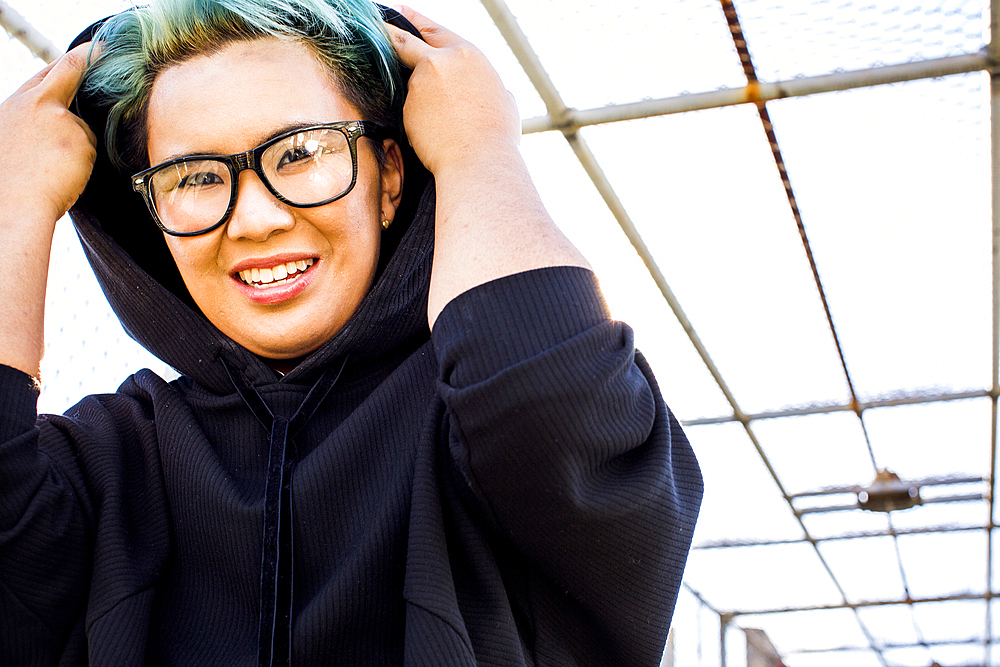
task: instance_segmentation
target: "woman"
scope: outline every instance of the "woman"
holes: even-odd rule
[[[19,278],[3,285],[0,450],[0,665],[557,665],[658,664],[700,500],[701,478],[689,447],[624,325],[610,320],[587,264],[547,217],[519,156],[517,111],[488,62],[472,46],[411,10],[381,14],[365,0],[164,0],[112,17],[96,34],[93,66],[82,44],[28,82],[1,107],[0,253]],[[46,268],[54,223],[69,207],[89,258],[125,329],[183,375],[172,383],[140,370],[113,395],[89,396],[63,416],[35,416]],[[392,50],[412,73],[405,89]]]

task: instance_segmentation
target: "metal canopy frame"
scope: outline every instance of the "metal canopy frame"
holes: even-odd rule
[[[990,665],[992,580],[993,476],[996,466],[998,397],[1000,393],[1000,135],[1000,0],[990,2],[990,43],[982,52],[772,83],[759,81],[740,25],[735,0],[719,0],[747,81],[747,86],[586,110],[568,109],[504,0],[481,0],[547,108],[547,116],[522,121],[523,133],[561,131],[656,284],[733,411],[731,415],[686,421],[686,425],[740,422],[805,536],[792,542],[810,544],[843,600],[839,604],[766,609],[717,610],[696,591],[689,589],[701,603],[717,612],[721,620],[722,662],[725,666],[725,640],[727,627],[737,616],[834,609],[850,609],[866,637],[869,646],[843,647],[835,650],[873,650],[883,666],[889,667],[883,652],[900,646],[879,644],[857,612],[859,608],[900,604],[912,606],[919,603],[986,599],[983,665]],[[863,403],[857,396],[831,312],[779,146],[777,133],[767,113],[767,102],[788,97],[803,96],[957,74],[983,70],[991,74],[992,266],[992,382],[990,388],[974,392],[902,395]],[[851,399],[850,404],[811,406],[757,414],[744,413],[590,149],[577,130],[585,126],[735,105],[755,104],[788,199],[837,350]],[[885,535],[893,539],[906,598],[852,603],[817,545],[826,540],[811,535],[801,517],[809,511],[794,506],[795,497],[786,490],[754,432],[752,423],[761,419],[849,411],[856,414],[865,437],[873,467],[878,468],[865,425],[865,410],[878,407],[957,400],[989,396],[991,403],[990,474],[986,481],[990,520],[983,526],[944,526],[919,532],[987,531],[985,595],[961,595],[933,598],[914,598],[910,594],[899,551],[897,536],[918,531],[894,529],[890,516],[888,530],[880,533],[844,535],[829,539],[853,539]],[[697,545],[697,549],[749,546],[749,542]],[[754,545],[777,544],[783,541],[757,541]],[[941,645],[920,639],[919,646]]]
[[[1000,391],[1000,0],[990,0],[989,44],[982,52],[775,82],[759,82],[739,20],[736,0],[719,0],[748,84],[742,87],[584,110],[568,108],[504,0],[480,0],[545,104],[547,115],[522,121],[523,133],[561,131],[641,260],[733,411],[729,414],[685,421],[689,426],[738,422],[742,426],[805,536],[795,540],[737,540],[699,544],[694,548],[702,550],[809,543],[843,599],[839,604],[770,608],[718,610],[697,591],[687,588],[700,604],[720,615],[721,661],[724,666],[726,629],[738,616],[838,609],[852,610],[869,646],[845,646],[821,651],[872,650],[886,667],[885,650],[920,646],[967,645],[974,642],[934,642],[921,640],[915,644],[879,644],[856,611],[861,608],[922,603],[985,599],[984,638],[984,665],[990,664],[990,650],[995,639],[991,636],[992,567],[994,516],[993,477],[997,461],[997,422]],[[952,75],[983,70],[990,74],[992,241],[992,380],[990,388],[969,392],[904,394],[867,402],[858,399],[834,322],[779,147],[778,134],[768,116],[767,103],[774,100]],[[742,410],[632,221],[628,213],[579,130],[587,126],[737,105],[755,104],[788,199],[838,353],[851,398],[848,404],[813,405],[752,414]],[[865,412],[874,408],[986,397],[991,399],[990,476],[965,481],[985,483],[986,492],[973,496],[989,504],[989,520],[983,525],[947,525],[905,529],[894,528],[891,519],[887,530],[848,533],[826,537],[811,536],[801,516],[818,510],[798,507],[794,501],[804,495],[788,493],[754,433],[754,421],[848,411],[855,414],[868,441]],[[985,593],[921,598],[911,597],[899,555],[898,536],[911,534],[983,531],[987,533]],[[890,536],[893,540],[906,595],[903,599],[849,602],[839,581],[817,546],[822,542]],[[4,1],[0,0],[0,25],[44,61],[51,62],[60,51]],[[877,463],[869,440],[868,450],[873,466]],[[954,497],[953,502],[969,501],[972,497]]]

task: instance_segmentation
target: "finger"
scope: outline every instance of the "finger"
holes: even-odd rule
[[[79,45],[56,60],[52,68],[44,77],[40,85],[44,86],[54,97],[68,107],[78,89],[91,58],[90,59],[91,44],[87,42]]]
[[[398,59],[403,65],[412,70],[422,57],[426,57],[434,48],[416,36],[391,24],[386,24],[389,36],[396,51]]]
[[[400,5],[393,8],[398,11],[417,28],[426,43],[434,47],[446,46],[464,41],[461,37],[444,27],[434,22],[407,6]]]

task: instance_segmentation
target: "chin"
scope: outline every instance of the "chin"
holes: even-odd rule
[[[286,328],[298,329],[299,336],[292,338],[283,332],[263,332],[257,336],[230,336],[236,342],[254,354],[268,361],[280,362],[297,361],[316,351],[337,334],[343,327],[343,322],[324,330],[307,332],[302,331],[302,327],[289,323]]]
[[[305,344],[293,346],[283,345],[279,343],[272,345],[254,345],[253,343],[237,341],[235,341],[257,356],[265,360],[270,364],[271,362],[278,363],[293,361],[297,361],[307,356],[322,346],[323,341],[312,344]]]
[[[239,313],[240,317],[229,317],[215,324],[232,340],[271,365],[293,361],[297,362],[320,348],[342,330],[357,306],[346,313],[346,309],[329,309],[324,313],[314,300],[287,304],[286,308],[266,309],[253,308]]]

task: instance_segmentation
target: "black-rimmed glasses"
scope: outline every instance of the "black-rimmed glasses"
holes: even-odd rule
[[[246,152],[232,155],[196,155],[171,160],[135,174],[132,178],[133,189],[142,195],[156,224],[166,233],[176,236],[192,236],[207,233],[224,224],[230,217],[235,206],[239,173],[246,169],[253,170],[277,199],[291,206],[303,208],[325,205],[348,194],[357,181],[357,140],[361,135],[382,140],[388,133],[378,125],[361,121],[344,121],[300,128],[280,135]]]

